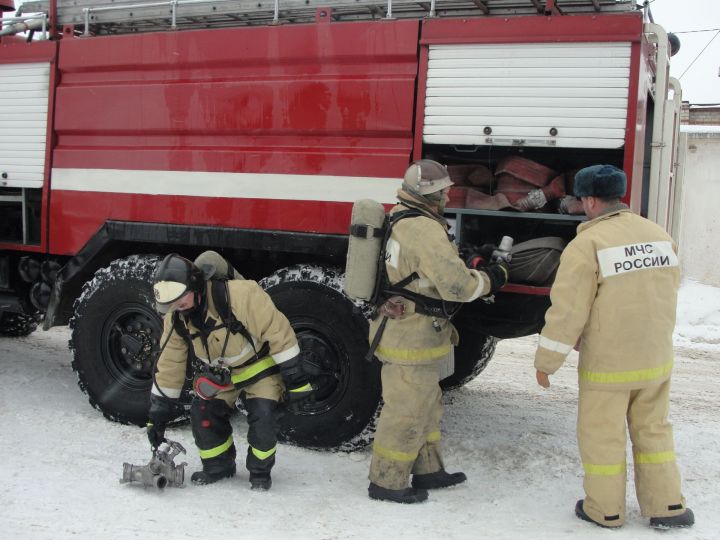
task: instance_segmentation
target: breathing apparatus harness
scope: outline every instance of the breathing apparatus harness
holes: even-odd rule
[[[257,350],[254,340],[243,323],[236,318],[231,308],[228,279],[212,277],[208,283],[215,307],[221,319],[220,325],[212,318],[205,319],[207,312],[207,299],[203,298],[199,304],[196,313],[191,314],[189,318],[199,331],[191,334],[185,321],[178,311],[172,312],[172,328],[162,346],[155,361],[152,377],[155,387],[165,399],[174,399],[167,396],[156,382],[157,363],[174,331],[186,341],[188,350],[186,377],[188,381],[209,380],[219,388],[229,389],[231,385],[238,390],[270,375],[281,372],[279,366],[275,365],[262,370],[251,378],[235,384],[231,380],[231,366],[220,365],[213,366],[197,358],[194,351],[193,340],[199,337],[209,360],[208,338],[212,332],[225,328],[227,330],[220,357],[224,358],[230,335],[240,333],[251,346],[255,354],[239,367],[246,368],[269,355],[269,345],[266,340]],[[197,390],[197,384],[192,385]]]
[[[394,284],[390,283],[386,266],[387,256],[387,245],[395,225],[402,219],[425,216],[444,225],[441,217],[401,199],[399,204],[407,209],[386,215],[382,229],[377,229],[373,232],[378,236],[382,233],[382,245],[380,254],[378,258],[377,277],[374,294],[369,303],[373,306],[372,319],[376,318],[382,310],[382,306],[389,302],[392,297],[399,296],[415,303],[415,312],[433,318],[433,328],[438,332],[442,330],[437,319],[451,320],[463,304],[459,302],[452,302],[423,295],[407,289],[407,285],[419,278],[418,272],[414,272]],[[385,313],[379,327],[372,341],[365,359],[371,361],[382,337],[388,320],[391,316]],[[351,229],[351,234],[363,235],[363,231],[355,231]],[[449,241],[453,240],[452,236],[448,235]]]

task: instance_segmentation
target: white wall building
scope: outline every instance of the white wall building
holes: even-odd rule
[[[714,286],[720,286],[720,125],[683,125],[680,130],[687,134],[687,148],[685,153],[683,198],[679,242],[679,250],[683,268],[683,277]]]

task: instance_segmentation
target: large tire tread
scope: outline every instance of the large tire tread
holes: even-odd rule
[[[38,325],[37,320],[33,316],[21,313],[7,312],[0,312],[0,336],[9,337],[24,337],[29,335],[35,331]]]
[[[72,367],[77,374],[79,388],[87,394],[90,404],[110,420],[126,424],[144,425],[149,401],[151,379],[148,372],[143,376],[128,371],[127,375],[120,369],[114,371],[108,367],[110,363],[104,350],[101,337],[115,309],[127,309],[129,313],[136,311],[162,329],[162,322],[153,309],[152,278],[159,258],[155,256],[132,256],[112,261],[107,267],[99,269],[91,280],[84,284],[80,295],[73,305],[74,314],[69,323],[72,334],[68,345],[73,354]]]
[[[469,344],[456,347],[455,351],[456,359],[455,372],[450,376],[441,381],[441,387],[444,391],[448,391],[459,388],[470,382],[483,372],[491,360],[495,350],[498,341],[495,337],[480,335],[466,336],[466,342],[469,338],[474,341]]]
[[[487,334],[478,326],[478,322],[473,316],[472,312],[462,309],[453,322],[460,336],[460,340],[454,351],[455,361],[455,372],[450,376],[442,380],[440,384],[444,391],[458,388],[473,380],[486,368],[494,353],[498,339]]]
[[[286,441],[308,447],[349,451],[365,445],[370,441],[380,402],[380,366],[377,361],[367,362],[364,358],[368,348],[368,323],[359,309],[343,292],[343,275],[339,270],[300,265],[279,270],[260,282],[270,295],[278,309],[286,315],[295,329],[302,348],[312,347],[321,342],[320,350],[327,352],[322,358],[333,358],[331,364],[336,367],[336,383],[332,392],[318,402],[296,410],[290,406],[281,423],[281,438]]]

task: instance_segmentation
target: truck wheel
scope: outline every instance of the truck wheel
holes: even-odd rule
[[[454,322],[460,336],[460,343],[455,349],[455,372],[440,382],[441,387],[444,391],[461,387],[472,380],[484,370],[494,354],[497,342],[496,338],[475,330],[476,323],[472,321],[465,321],[460,317]]]
[[[111,262],[109,266],[98,270],[92,279],[84,285],[80,296],[74,303],[74,314],[69,324],[72,331],[70,345],[73,355],[72,367],[77,374],[81,390],[88,394],[89,402],[110,420],[140,425],[146,424],[154,361],[159,351],[159,342],[162,331],[162,321],[153,306],[152,279],[159,258],[154,256],[131,256]]]
[[[30,334],[37,329],[37,322],[35,318],[29,315],[20,313],[0,312],[0,336],[11,337],[22,337]]]
[[[310,352],[311,381],[317,390],[312,401],[290,406],[281,421],[281,438],[286,441],[309,447],[339,447],[349,449],[368,443],[366,435],[374,418],[380,399],[380,366],[377,361],[367,362],[364,358],[368,348],[368,322],[342,292],[342,275],[339,271],[307,266],[296,266],[280,270],[259,282],[267,291],[278,309],[286,315],[294,329],[301,349]]]

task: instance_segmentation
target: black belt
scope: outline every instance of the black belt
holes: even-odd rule
[[[426,296],[401,288],[391,287],[384,292],[389,296],[400,296],[415,303],[415,312],[424,315],[438,318],[449,319],[455,315],[462,305],[462,302],[455,302],[447,301]]]

